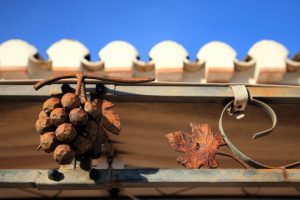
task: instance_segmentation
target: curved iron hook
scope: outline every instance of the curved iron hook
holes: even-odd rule
[[[300,161],[299,161],[292,163],[279,167],[274,167],[263,164],[247,156],[243,153],[230,141],[225,132],[223,126],[223,117],[225,112],[231,107],[234,102],[234,100],[232,100],[224,107],[220,116],[219,123],[219,128],[220,132],[228,146],[232,152],[234,154],[251,166],[255,168],[277,169],[293,168],[294,167],[300,166]],[[272,127],[268,129],[254,134],[252,138],[254,139],[265,136],[272,132],[276,125],[277,121],[277,119],[276,114],[272,108],[263,102],[262,102],[251,97],[249,103],[251,103],[264,109],[270,117],[272,121]]]

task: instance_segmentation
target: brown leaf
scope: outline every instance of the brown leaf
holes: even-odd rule
[[[96,101],[98,105],[98,109],[99,109],[101,114],[102,114],[103,116],[105,111],[114,107],[113,103],[109,102],[110,101],[99,99],[97,99],[93,101]]]
[[[121,122],[118,114],[112,109],[114,106],[111,102],[104,100],[100,100],[99,98],[98,103],[99,107],[101,115],[102,115],[101,126],[105,127],[104,128],[112,133],[117,134],[119,134],[121,130]]]
[[[102,110],[104,111],[110,108],[114,107],[113,103],[109,102],[110,101],[103,100],[102,105]]]
[[[115,134],[119,134],[121,130],[121,124],[120,120],[119,115],[112,110],[105,110],[103,113],[102,126],[103,124],[104,128],[111,132]]]
[[[174,150],[184,154],[180,156],[177,159],[178,162],[187,168],[195,169],[204,166],[207,168],[214,168],[218,166],[215,156],[219,146],[226,144],[222,137],[220,133],[213,134],[211,127],[207,124],[201,124],[191,123],[192,133],[193,134],[189,134],[182,131],[179,131],[172,133],[167,134],[166,136]]]
[[[109,138],[105,130],[105,129],[100,126],[99,126],[96,136],[95,143],[102,144],[104,144],[108,142]]]

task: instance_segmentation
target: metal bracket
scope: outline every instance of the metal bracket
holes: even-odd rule
[[[240,119],[244,117],[246,115],[243,113],[247,105],[249,98],[248,92],[245,86],[246,85],[233,85],[229,87],[232,89],[234,96],[234,101],[232,105],[228,110],[229,115],[234,115],[236,119]]]
[[[230,116],[235,116],[236,119],[240,119],[244,117],[246,115],[242,112],[244,112],[246,107],[248,103],[259,107],[263,109],[268,115],[272,121],[272,125],[269,129],[253,134],[253,139],[259,138],[264,136],[272,132],[275,127],[277,123],[277,118],[276,114],[272,108],[265,103],[261,101],[252,98],[251,94],[248,91],[245,85],[233,85],[229,87],[232,89],[234,96],[234,100],[233,100],[226,105],[220,117],[220,123],[221,121],[222,122],[223,116],[225,110],[227,110]],[[224,131],[221,123],[220,126],[220,131],[222,132]]]

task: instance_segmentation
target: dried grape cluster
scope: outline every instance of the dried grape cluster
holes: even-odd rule
[[[80,97],[76,94],[70,92],[63,95],[61,99],[53,97],[44,102],[42,111],[39,113],[39,117],[35,124],[36,130],[40,135],[40,144],[38,149],[42,149],[46,152],[49,153],[53,152],[54,160],[59,164],[69,164],[78,156],[87,156],[93,159],[95,159],[101,156],[101,148],[108,140],[107,131],[115,134],[119,134],[121,127],[119,116],[112,110],[113,104],[108,101],[100,99],[81,101]]]

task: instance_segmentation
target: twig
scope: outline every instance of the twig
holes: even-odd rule
[[[85,81],[83,77],[81,88],[81,95],[83,99],[83,102],[81,103],[85,103],[87,101],[87,97],[86,92]]]
[[[284,168],[288,168],[286,169],[291,168],[292,168],[300,166],[300,161],[299,161],[292,163],[282,166]]]
[[[156,79],[150,78],[123,78],[111,76],[101,75],[92,74],[76,73],[69,73],[71,74],[66,74],[49,78],[39,82],[38,83],[34,85],[34,89],[37,90],[46,85],[59,80],[61,79],[72,78],[78,78],[78,74],[80,74],[85,77],[87,78],[110,82],[115,83],[142,83],[154,81]]]
[[[81,85],[82,87],[83,77],[84,77],[82,73],[78,73],[77,75],[76,73],[77,81],[76,90],[75,94],[79,96],[80,95]]]
[[[216,154],[217,154],[233,158],[234,159],[239,162],[242,166],[248,169],[250,168],[245,162],[233,154],[231,153],[226,152],[219,150],[217,150]]]

